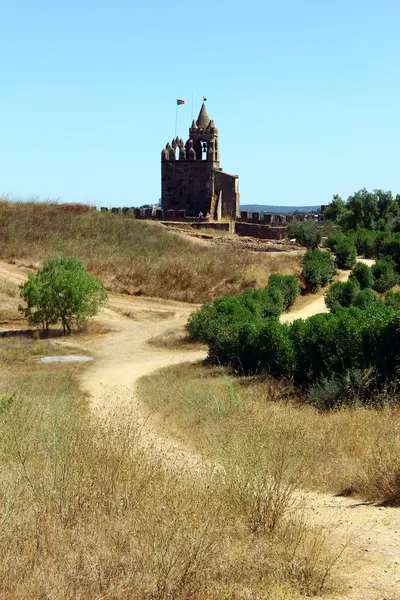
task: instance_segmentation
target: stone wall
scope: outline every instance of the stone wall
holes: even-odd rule
[[[236,222],[235,227],[235,233],[240,236],[247,236],[262,239],[266,239],[281,240],[286,237],[286,227],[276,227],[259,223],[250,223]]]
[[[179,161],[162,161],[162,206],[164,210],[186,210],[187,216],[198,216],[201,211],[204,216],[209,212],[214,192],[213,163],[208,161],[201,160],[189,161],[177,160]]]
[[[217,197],[220,191],[222,194],[222,201],[221,214],[222,218],[230,218],[235,219],[240,216],[240,196],[238,190],[238,177],[221,171],[215,173],[215,193]]]

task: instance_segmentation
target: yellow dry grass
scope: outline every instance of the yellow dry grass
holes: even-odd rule
[[[296,510],[292,494],[297,482],[283,483],[276,489],[263,477],[251,455],[251,446],[243,447],[237,457],[232,446],[225,476],[214,469],[193,476],[178,464],[176,469],[164,468],[162,458],[143,444],[143,432],[137,430],[134,414],[114,415],[106,422],[88,417],[86,403],[76,383],[76,376],[83,366],[44,365],[37,363],[37,356],[54,351],[50,342],[9,341],[0,348],[0,503],[2,507],[0,547],[0,599],[28,600],[50,597],[55,600],[98,598],[118,599],[235,600],[250,598],[292,600],[300,595],[318,593],[328,587],[333,564],[338,556],[327,549],[328,532],[306,528]],[[227,418],[237,410],[233,399],[230,407],[221,408],[220,416]],[[275,462],[275,479],[287,471],[284,463]],[[252,468],[246,473],[241,466],[247,463]]]
[[[0,204],[0,258],[36,267],[45,257],[57,255],[73,255],[82,260],[86,267],[108,290],[131,294],[142,294],[192,302],[208,301],[219,295],[238,293],[250,285],[265,285],[269,274],[273,272],[300,272],[300,258],[289,253],[274,257],[264,254],[230,248],[198,245],[180,235],[164,229],[161,224],[137,221],[131,217],[97,212],[84,205],[59,205],[54,203],[14,202],[3,200]]]
[[[322,413],[303,403],[291,387],[269,379],[231,377],[222,369],[188,365],[184,367],[172,367],[142,381],[141,394],[150,407],[161,414],[166,427],[175,435],[191,443],[198,449],[207,448],[209,453],[224,461],[225,454],[234,451],[246,461],[242,448],[250,448],[250,458],[260,464],[283,460],[287,463],[288,473],[301,473],[302,485],[310,488],[338,493],[356,494],[368,500],[400,505],[400,439],[398,433],[400,425],[400,410],[396,403],[377,409],[353,406],[334,412]]]

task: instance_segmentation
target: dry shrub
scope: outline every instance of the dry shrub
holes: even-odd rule
[[[150,338],[147,343],[155,347],[173,349],[181,349],[196,350],[207,349],[206,345],[192,341],[189,337],[184,327],[180,328],[172,328],[168,329],[160,335]]]
[[[131,294],[142,294],[192,302],[208,301],[219,295],[238,293],[250,285],[265,285],[269,275],[272,271],[300,272],[300,257],[291,253],[282,253],[279,257],[230,248],[200,245],[167,230],[158,223],[138,221],[128,216],[97,212],[88,207],[86,212],[77,205],[59,205],[55,203],[21,202],[0,201],[0,257],[13,261],[20,261],[34,265],[48,256],[73,255],[78,257],[89,271],[109,290]]]
[[[36,342],[26,341],[26,361],[20,356],[13,368],[1,357],[0,391],[10,402],[0,402],[0,503],[4,510],[0,523],[0,598],[24,600],[49,597],[57,599],[77,598],[144,599],[205,600],[210,598],[238,600],[247,597],[292,599],[303,593],[319,592],[325,587],[332,560],[325,553],[324,536],[305,528],[297,514],[283,505],[274,527],[253,528],[242,503],[229,498],[235,492],[221,470],[211,468],[195,473],[181,464],[165,463],[157,448],[147,444],[146,430],[138,430],[133,413],[115,413],[106,421],[98,421],[96,416],[88,417],[85,400],[76,385],[76,375],[83,366],[40,365],[32,360],[39,350]],[[235,410],[234,397],[230,409]],[[242,469],[241,458],[236,464]]]
[[[2,295],[11,298],[16,298],[19,294],[19,290],[18,285],[15,284],[11,282],[7,279],[3,277],[0,276],[0,298]]]
[[[381,408],[353,406],[329,413],[321,413],[304,403],[291,387],[270,379],[230,377],[224,370],[189,365],[172,368],[141,382],[143,396],[153,409],[163,414],[166,426],[175,434],[185,438],[197,448],[209,448],[210,454],[223,455],[236,449],[236,455],[247,465],[244,473],[254,471],[264,457],[268,472],[285,463],[285,478],[296,482],[295,475],[299,477],[298,485],[338,493],[349,490],[366,499],[396,505],[400,504],[400,439],[398,435],[400,424],[400,410],[395,400]],[[256,515],[263,511],[261,506],[253,508]],[[247,459],[245,448],[252,448]],[[265,485],[261,476],[259,486]]]

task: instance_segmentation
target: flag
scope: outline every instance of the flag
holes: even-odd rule
[[[185,100],[181,99],[177,99],[177,104],[178,106],[181,105],[185,104]]]

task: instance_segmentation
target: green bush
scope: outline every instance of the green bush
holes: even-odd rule
[[[44,261],[43,266],[36,274],[29,273],[28,279],[20,288],[20,295],[26,306],[18,307],[31,325],[41,325],[44,331],[48,332],[51,325],[56,325],[60,320],[63,327],[64,333],[71,330],[74,325],[83,326],[91,316],[95,315],[107,300],[107,293],[97,280],[88,273],[80,261],[75,257],[62,257],[58,258],[49,258]]]
[[[198,310],[191,314],[187,323],[186,328],[191,339],[211,344],[217,339],[226,339],[226,335],[237,336],[241,326],[254,321],[271,317],[278,317],[290,303],[295,294],[296,284],[299,288],[298,278],[291,279],[291,276],[283,276],[279,286],[278,279],[272,280],[273,284],[259,290],[248,289],[241,296],[221,297],[216,299],[212,305],[204,305]]]
[[[342,269],[348,269],[352,268],[356,260],[357,250],[354,242],[351,236],[345,234],[339,231],[334,231],[328,237],[327,242],[327,246],[335,255],[338,267]]]
[[[363,255],[368,258],[374,258],[376,255],[376,246],[377,232],[365,229],[360,229],[355,232],[353,237],[356,247],[358,255]]]
[[[362,262],[358,262],[353,268],[349,279],[353,279],[357,280],[360,286],[361,290],[368,288],[372,288],[374,284],[374,276],[372,270],[369,266]]]
[[[353,305],[360,291],[360,285],[356,279],[349,279],[348,281],[344,282],[337,281],[330,286],[325,296],[325,303],[332,313],[343,307],[349,307]]]
[[[330,282],[335,272],[335,266],[333,257],[330,253],[322,250],[310,250],[305,255],[303,259],[303,265],[302,276],[308,288],[311,292],[315,292],[323,286]]]
[[[394,268],[393,261],[388,258],[386,258],[377,261],[371,268],[374,278],[374,288],[378,293],[383,293],[390,289],[398,283],[399,277]]]
[[[284,307],[287,311],[294,303],[296,299],[300,293],[300,283],[298,277],[295,275],[287,275],[273,274],[269,276],[268,285],[268,289],[273,287],[278,289],[282,292],[284,299]]]
[[[398,291],[394,291],[391,289],[385,293],[384,300],[385,305],[397,310],[400,310],[400,292]]]
[[[354,302],[354,306],[363,310],[370,308],[378,303],[379,304],[381,302],[376,292],[375,292],[370,288],[366,288],[360,291],[356,297]]]
[[[321,226],[313,221],[291,221],[287,227],[287,235],[289,239],[294,238],[300,244],[310,249],[316,249],[320,245],[322,238],[322,230]]]

